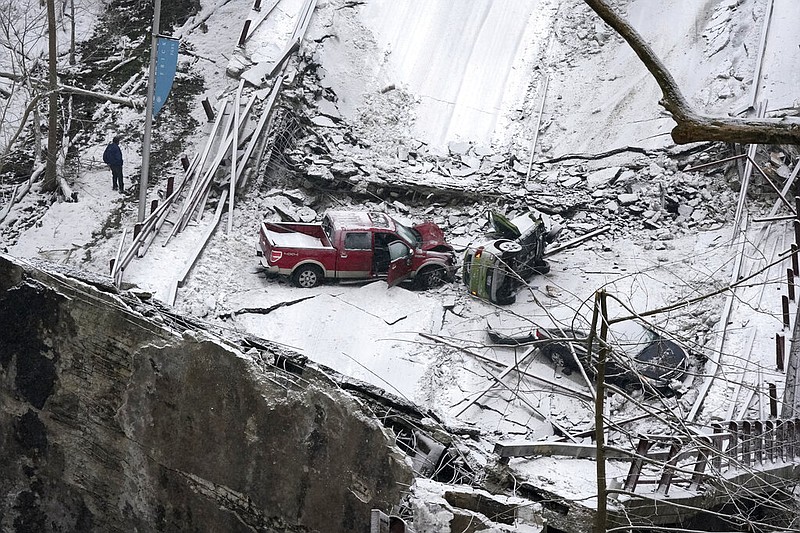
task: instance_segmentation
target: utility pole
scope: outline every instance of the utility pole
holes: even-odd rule
[[[49,74],[48,95],[49,103],[48,114],[48,145],[46,157],[46,176],[42,188],[45,192],[51,192],[57,190],[56,157],[58,138],[58,92],[57,69],[57,39],[54,0],[47,0],[47,11],[49,50],[48,66]]]
[[[75,60],[75,7],[74,0],[70,0],[70,40],[69,65],[75,65],[76,61]]]
[[[588,361],[592,362],[592,342],[599,314],[600,326],[599,345],[596,375],[595,420],[596,464],[597,486],[597,511],[594,529],[595,533],[604,533],[607,528],[607,489],[606,468],[604,411],[605,381],[606,362],[608,355],[608,347],[607,343],[609,323],[608,319],[607,302],[605,289],[602,289],[595,294],[595,303],[592,329],[590,333],[588,353]]]
[[[142,158],[139,195],[138,223],[144,222],[146,210],[148,181],[149,177],[149,165],[151,142],[153,115],[153,107],[155,80],[157,53],[157,40],[159,31],[160,19],[161,0],[154,0],[154,13],[151,36],[151,50],[147,90],[146,111],[146,117],[143,142],[142,147]]]

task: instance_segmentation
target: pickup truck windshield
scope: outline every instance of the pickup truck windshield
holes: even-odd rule
[[[397,233],[406,241],[414,246],[414,248],[418,248],[422,243],[422,238],[419,232],[400,223],[395,220],[396,228]]]

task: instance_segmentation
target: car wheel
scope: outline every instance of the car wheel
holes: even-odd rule
[[[536,263],[534,268],[534,272],[542,275],[547,274],[550,272],[551,269],[550,264],[543,260]]]
[[[296,286],[304,288],[311,288],[317,286],[322,282],[323,276],[322,270],[318,266],[312,265],[304,265],[295,270],[292,276],[292,280]]]
[[[563,367],[568,370],[573,360],[572,353],[569,347],[565,343],[557,342],[547,345],[543,350],[546,356],[558,367]]]
[[[513,285],[512,285],[507,277],[497,291],[495,297],[495,303],[499,305],[510,305],[516,301],[516,296]]]
[[[416,287],[423,289],[428,289],[440,286],[445,282],[446,276],[445,268],[437,265],[425,268],[416,275]]]
[[[522,251],[522,246],[518,243],[514,241],[506,240],[496,242],[495,246],[502,252],[507,253],[516,253]]]

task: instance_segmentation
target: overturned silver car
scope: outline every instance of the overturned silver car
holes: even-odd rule
[[[489,219],[495,231],[495,238],[478,246],[470,247],[466,250],[463,262],[462,279],[472,295],[488,300],[499,305],[512,304],[516,298],[516,290],[535,274],[547,274],[550,269],[549,264],[544,260],[545,246],[554,241],[560,231],[560,226],[547,230],[542,216],[532,212],[510,220],[498,212],[490,212]]]

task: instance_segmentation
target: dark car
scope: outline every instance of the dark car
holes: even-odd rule
[[[535,274],[547,274],[551,268],[544,258],[545,247],[555,239],[561,228],[554,228],[548,231],[541,216],[531,213],[516,218],[513,222],[498,212],[490,212],[489,218],[495,230],[495,239],[476,247],[469,247],[465,253],[462,272],[462,277],[471,294],[500,305],[512,304],[516,298],[516,290]]]
[[[688,359],[685,350],[673,341],[669,340],[654,332],[647,330],[644,342],[637,344],[638,351],[632,356],[623,350],[615,349],[607,360],[605,373],[606,381],[627,389],[639,387],[651,388],[662,393],[670,394],[679,389],[688,368]],[[536,344],[544,355],[558,366],[562,366],[567,373],[578,370],[578,365],[572,353],[571,346],[588,376],[595,376],[599,345],[597,339],[593,342],[591,360],[587,355],[588,333],[578,330],[561,330],[557,328],[536,328],[524,335],[504,335],[488,327],[487,332],[492,343],[508,345]]]

